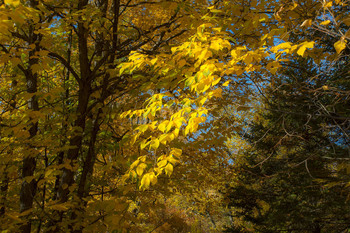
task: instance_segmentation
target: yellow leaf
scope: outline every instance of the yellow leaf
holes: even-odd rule
[[[172,131],[172,135],[174,135],[174,137],[178,137],[180,131],[179,128],[175,128],[173,132]]]
[[[45,178],[49,177],[52,173],[52,172],[56,170],[52,169],[48,169],[45,173]]]
[[[175,137],[173,133],[171,133],[169,134],[168,135],[167,139],[170,143],[170,141],[174,140]]]
[[[160,144],[158,139],[156,138],[152,140],[150,144],[150,148],[153,148],[155,150],[159,147],[159,143]]]
[[[299,5],[295,2],[294,1],[292,8],[291,6],[290,10],[293,10]]]
[[[155,58],[150,61],[152,65],[153,65],[157,62],[158,58],[157,57]]]
[[[141,160],[137,160],[135,161],[131,164],[130,169],[132,169],[138,165],[140,161]]]
[[[168,140],[168,135],[166,134],[162,134],[159,138],[159,142],[165,145],[166,145],[166,144]]]
[[[69,209],[64,205],[66,204],[56,204],[48,207],[53,210],[63,211],[67,211]]]
[[[137,167],[136,172],[140,177],[142,175],[144,171],[147,166],[145,163],[142,163]]]
[[[332,1],[328,1],[330,2],[325,3],[324,8],[331,7],[332,7]]]
[[[165,155],[166,154],[162,155],[157,158],[157,162],[161,161],[162,160],[166,159],[167,156]]]
[[[46,50],[42,50],[38,52],[38,55],[41,56],[47,56],[49,53],[50,52]]]
[[[212,81],[212,86],[214,86],[222,79],[220,77],[218,78],[213,82]]]
[[[140,133],[144,133],[148,128],[148,125],[142,125],[138,127],[134,130],[138,130]]]
[[[222,89],[220,88],[218,88],[214,90],[208,95],[214,96],[218,98],[221,98],[222,96]]]
[[[324,89],[322,90],[326,90],[324,91],[329,90],[329,87],[326,85],[325,85],[321,87]]]
[[[35,177],[33,176],[28,176],[23,179],[28,183],[29,183],[33,180],[34,180]]]
[[[145,174],[142,179],[141,182],[140,188],[147,189],[149,187],[151,180],[149,174]]]
[[[137,176],[136,172],[133,170],[129,172],[129,179],[131,177],[132,178],[136,178]],[[126,178],[127,178],[127,177],[126,176]]]
[[[141,150],[143,150],[149,143],[150,145],[150,141],[146,139],[142,141],[140,145]]]
[[[175,164],[179,162],[179,161],[172,156],[169,156],[167,159],[168,161],[174,165]]]
[[[205,102],[207,99],[207,97],[203,97],[200,101],[200,105],[202,106]]]
[[[131,110],[124,112],[121,114],[120,113],[120,118],[124,118],[128,116],[131,112]]]
[[[181,117],[176,119],[173,121],[173,125],[174,124],[176,128],[180,128],[182,125],[182,123],[184,119],[185,118]]]
[[[216,51],[219,51],[221,48],[220,41],[219,40],[215,40],[217,41],[213,41],[210,45],[210,48]]]
[[[172,148],[171,154],[172,154],[177,157],[179,158],[182,154],[182,150],[177,148]]]
[[[304,21],[301,25],[301,27],[310,27],[312,24],[312,20],[310,19],[308,19]]]
[[[306,42],[302,43],[300,48],[298,49],[297,54],[301,56],[304,56],[305,50],[308,48],[312,48],[314,47],[314,43],[316,42],[311,41],[313,42]]]
[[[164,121],[160,124],[158,125],[158,129],[163,132],[165,132],[167,126],[169,122],[170,121],[166,120]]]
[[[271,51],[275,53],[279,51],[279,50],[290,49],[291,47],[291,43],[289,42],[284,42],[286,43],[282,43],[272,48],[271,47]]]
[[[170,176],[172,174],[173,170],[173,165],[169,163],[168,163],[166,167],[165,166],[165,171],[168,176]]]
[[[166,166],[167,162],[166,158],[165,160],[161,160],[159,163],[158,161],[157,165],[160,169],[161,168],[165,166]]]
[[[140,156],[138,159],[143,162],[147,161],[146,160],[146,156],[144,155],[145,156]]]
[[[157,176],[153,173],[155,172],[151,172],[149,176],[151,184],[154,185],[157,183]]]
[[[212,54],[209,50],[208,52],[208,49],[204,49],[198,57],[198,60],[200,61],[207,60],[210,56],[211,58]]]
[[[323,22],[319,24],[325,26],[329,24],[331,21],[329,20],[325,20],[327,21],[323,21]]]
[[[299,48],[297,52],[297,54],[303,57],[304,55],[304,53],[306,49],[303,45],[302,47]]]
[[[20,0],[5,0],[5,2],[4,0],[5,4],[11,5],[16,7],[17,6],[20,4]]]
[[[143,168],[139,166],[138,166],[136,170],[136,173],[139,175],[137,176],[141,176],[143,173]]]
[[[338,54],[347,47],[346,46],[347,41],[344,39],[342,39],[338,41],[334,44],[334,46]]]
[[[189,133],[191,132],[192,125],[192,121],[189,121],[189,124],[186,126],[184,134],[185,136]]]
[[[172,121],[170,121],[166,128],[166,132],[170,131],[173,125],[174,125]]]
[[[202,26],[197,27],[197,33],[199,37],[202,37],[203,35],[204,29],[204,25],[200,25]]]
[[[232,80],[229,80],[227,81],[221,85],[225,87],[228,86],[231,81]]]
[[[133,145],[136,141],[140,135],[140,133],[137,134],[132,136],[131,140],[130,141],[131,145]]]

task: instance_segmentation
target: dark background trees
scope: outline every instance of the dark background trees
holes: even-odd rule
[[[236,155],[233,166],[237,176],[226,191],[228,206],[232,208],[233,216],[238,220],[235,225],[228,228],[227,232],[240,232],[249,229],[259,232],[343,232],[349,229],[350,211],[349,195],[350,137],[350,104],[348,50],[335,62],[317,61],[310,57],[294,57],[290,62],[286,62],[280,70],[278,78],[274,78],[265,88],[265,92],[260,99],[260,109],[256,113],[247,133],[241,135],[250,145],[249,149]],[[314,36],[320,39],[319,49],[332,50],[335,42],[333,37],[314,31]],[[295,35],[294,40],[301,39],[302,35]]]

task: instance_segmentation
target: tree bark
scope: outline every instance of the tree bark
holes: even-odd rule
[[[74,124],[76,128],[74,134],[75,134],[69,142],[71,149],[68,149],[67,157],[72,169],[64,168],[63,171],[58,192],[58,198],[62,203],[68,200],[69,188],[74,182],[74,166],[77,161],[82,143],[83,133],[85,129],[87,109],[89,99],[91,90],[91,79],[90,74],[91,74],[89,61],[88,56],[88,50],[87,41],[88,29],[84,27],[84,23],[81,21],[78,22],[78,39],[79,57],[80,71],[79,90],[78,97],[77,118]],[[87,5],[88,1],[84,0],[80,0],[78,6],[78,10],[81,10]]]
[[[36,166],[36,159],[35,146],[31,143],[28,145],[29,149],[29,153],[26,154],[23,160],[22,175],[22,182],[20,194],[20,212],[22,213],[32,208],[33,204],[34,197],[36,192],[36,181],[33,176]],[[27,92],[32,94],[37,92],[37,75],[32,73],[30,70],[27,70],[26,80],[27,84]],[[29,140],[33,139],[37,135],[38,129],[38,122],[31,122],[29,125]],[[39,111],[38,99],[35,95],[29,99],[28,104],[28,110]],[[31,232],[31,222],[26,220],[21,226],[21,232]],[[38,62],[37,59],[30,59],[29,63],[30,67]],[[33,177],[33,179],[28,182],[25,177]],[[35,153],[31,153],[32,150]]]
[[[8,187],[9,181],[9,179],[6,167],[5,170],[2,175],[3,175],[1,182],[0,191],[1,191],[0,210],[0,218],[2,218],[4,216],[6,208],[6,199]]]
[[[22,176],[22,183],[20,193],[20,212],[22,213],[29,210],[33,207],[33,202],[37,187],[37,183],[34,178],[34,174],[36,166],[36,161],[35,144],[32,143],[33,139],[38,133],[38,122],[34,122],[31,118],[28,128],[29,126],[28,151],[29,153],[26,154],[23,159]],[[35,48],[29,52],[29,62],[28,60],[29,67],[24,72],[26,78],[27,92],[34,95],[28,100],[28,111],[39,111],[39,105],[37,96],[35,94],[37,92],[38,82],[38,75],[32,71],[32,67],[39,63],[38,57],[37,59],[34,54],[40,50],[39,44],[41,39],[40,35],[35,33],[35,25],[31,24],[29,27],[29,37],[28,44],[30,45],[34,44]],[[24,221],[20,227],[20,231],[24,233],[31,233],[31,222],[26,215],[23,219]],[[36,8],[38,2],[34,0],[30,1],[30,7]],[[26,180],[27,177],[32,177],[32,180]]]

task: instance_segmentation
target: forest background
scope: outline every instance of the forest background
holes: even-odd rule
[[[1,0],[0,5],[0,205],[0,229],[4,232],[297,232],[349,232],[350,115],[349,90],[349,1],[303,0],[268,1],[262,0],[237,1],[233,0],[84,0],[70,1],[56,0]]]

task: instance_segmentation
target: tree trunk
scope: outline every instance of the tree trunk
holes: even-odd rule
[[[20,193],[20,212],[22,213],[29,210],[33,207],[33,202],[36,191],[37,186],[37,182],[34,178],[34,173],[36,166],[36,157],[35,144],[32,143],[33,139],[37,134],[38,130],[38,122],[33,122],[31,118],[28,127],[29,127],[28,150],[26,156],[25,154],[23,159],[22,176],[22,183]],[[35,48],[29,52],[29,65],[28,69],[24,70],[25,78],[26,76],[27,93],[34,94],[37,92],[38,81],[38,77],[36,73],[33,73],[32,69],[33,65],[37,65],[39,62],[38,58],[35,57],[35,53],[40,50],[39,45],[41,39],[40,35],[35,33],[35,26],[30,24],[29,29],[29,37],[28,44],[31,45],[35,44]],[[36,95],[33,95],[28,101],[28,111],[39,111],[39,105],[38,100]],[[31,222],[28,217],[24,216],[24,221],[20,227],[20,231],[24,233],[31,233]],[[32,8],[36,8],[38,2],[33,0],[29,2]],[[27,177],[32,177],[32,180],[26,180]]]
[[[0,209],[0,218],[2,218],[4,216],[6,208],[6,200],[7,192],[8,188],[9,180],[8,174],[6,170],[8,169],[5,166],[5,170],[2,175],[3,176],[1,181],[1,185],[0,187],[1,193],[0,198],[1,196]]]
[[[32,208],[33,204],[34,197],[36,192],[36,181],[33,176],[36,166],[36,159],[35,146],[31,142],[28,146],[28,152],[25,156],[23,160],[22,175],[22,184],[20,194],[20,212],[22,213]],[[37,93],[37,75],[30,72],[32,71],[27,70],[26,80],[27,82],[27,93]],[[29,126],[29,140],[33,139],[37,135],[38,129],[38,122],[31,122]],[[34,95],[28,102],[28,110],[38,111],[39,107],[37,97]],[[21,226],[21,232],[31,232],[31,222],[26,220]],[[29,63],[32,65],[38,61],[32,61],[35,59],[31,59]],[[27,177],[33,177],[30,181],[25,179]]]

